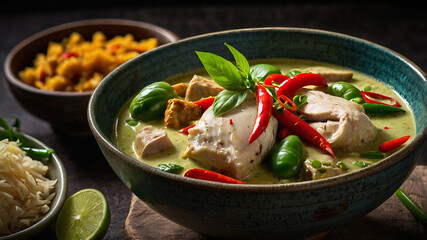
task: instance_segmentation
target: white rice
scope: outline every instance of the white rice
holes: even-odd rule
[[[8,235],[19,231],[32,225],[41,219],[49,210],[51,201],[55,197],[54,188],[57,180],[51,180],[46,177],[48,167],[39,161],[31,159],[23,150],[18,147],[18,143],[5,139],[0,141],[0,236]]]

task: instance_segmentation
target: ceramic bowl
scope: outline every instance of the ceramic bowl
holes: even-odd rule
[[[284,28],[254,28],[219,32],[188,38],[139,56],[109,74],[94,92],[89,103],[88,116],[91,129],[107,161],[118,176],[130,190],[150,207],[167,218],[183,226],[208,236],[238,239],[295,239],[315,236],[353,221],[372,211],[390,197],[401,185],[412,171],[426,142],[427,108],[425,102],[426,90],[426,74],[406,58],[388,49],[368,41],[337,33],[312,29]],[[240,49],[249,60],[265,58],[299,58],[327,62],[347,67],[374,77],[394,87],[407,101],[415,114],[416,124],[416,136],[411,143],[379,163],[352,173],[315,181],[270,185],[235,185],[196,180],[163,172],[147,165],[127,155],[117,147],[114,140],[113,123],[123,105],[143,87],[152,82],[159,81],[174,75],[203,67],[195,54],[195,50],[210,52],[233,59],[224,42]]]
[[[6,58],[4,65],[5,80],[10,91],[18,103],[27,111],[37,117],[50,123],[55,131],[69,135],[90,135],[86,114],[88,102],[92,91],[79,93],[75,92],[52,92],[46,91],[24,84],[18,77],[19,71],[23,70],[25,66],[30,66],[37,53],[45,53],[49,42],[61,42],[64,38],[69,37],[72,32],[78,32],[86,39],[91,39],[93,33],[97,31],[102,31],[108,39],[118,35],[133,34],[136,40],[152,37],[157,37],[160,46],[175,41],[179,38],[170,31],[155,25],[147,23],[120,19],[93,19],[67,23],[49,28],[29,37],[18,44],[10,51]]]
[[[56,179],[58,180],[55,186],[55,190],[56,194],[52,201],[51,200],[50,209],[42,219],[29,227],[25,229],[7,236],[0,236],[0,240],[12,240],[29,239],[34,236],[41,232],[52,224],[56,219],[66,199],[67,195],[68,186],[67,185],[67,177],[66,170],[64,166],[57,155],[54,152],[51,159],[42,163],[49,167],[47,175],[48,179]],[[28,146],[36,148],[51,149],[43,143],[36,139],[28,135],[21,133],[18,134],[27,142]],[[0,139],[4,139],[8,137],[6,133],[3,129],[0,129]]]

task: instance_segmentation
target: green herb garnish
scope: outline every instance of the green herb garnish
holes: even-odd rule
[[[356,161],[352,163],[354,164],[353,165],[357,166],[361,168],[367,167],[368,166],[372,164],[368,163],[367,163],[363,161]]]
[[[269,74],[276,73],[280,73],[280,69],[274,66],[267,64],[259,64],[252,66],[250,66],[246,57],[233,47],[225,42],[224,44],[230,51],[234,58],[235,64],[216,54],[206,52],[196,51],[197,55],[207,72],[214,81],[225,89],[216,96],[213,105],[213,110],[214,116],[218,116],[227,112],[240,105],[245,99],[249,91],[255,94],[255,84],[258,82],[262,83]]]
[[[384,158],[384,154],[378,151],[369,151],[367,152],[361,153],[360,156],[361,158],[374,159],[382,159]]]
[[[158,167],[159,170],[171,173],[178,173],[182,171],[183,169],[184,168],[180,166],[175,164],[169,163],[165,164],[159,164]]]

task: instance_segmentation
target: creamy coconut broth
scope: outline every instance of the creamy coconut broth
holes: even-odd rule
[[[163,118],[157,120],[143,121],[137,121],[137,124],[129,124],[129,119],[132,119],[129,108],[132,99],[130,99],[118,115],[115,127],[115,140],[120,149],[130,156],[135,158],[151,166],[156,167],[160,164],[172,163],[183,167],[183,170],[176,174],[182,175],[188,170],[194,168],[200,168],[211,169],[208,164],[182,156],[188,145],[188,135],[179,132],[179,129],[165,127],[165,123]],[[412,113],[402,98],[390,87],[370,77],[358,72],[352,71],[353,75],[351,79],[346,82],[351,84],[361,90],[368,86],[371,86],[371,91],[391,97],[397,100],[401,105],[405,112],[400,114],[387,116],[368,116],[375,127],[376,133],[375,140],[350,150],[334,149],[335,159],[334,159],[319,148],[303,140],[306,153],[305,159],[322,163],[320,168],[316,174],[315,179],[329,177],[320,171],[325,167],[336,166],[341,163],[344,167],[345,171],[341,171],[343,174],[357,170],[380,161],[380,159],[373,159],[361,157],[361,154],[371,151],[377,151],[381,143],[404,136],[410,136],[409,140],[404,144],[408,144],[415,137],[415,125]],[[153,126],[153,129],[160,128],[165,128],[167,135],[172,143],[172,147],[160,152],[145,157],[141,157],[137,154],[134,143],[137,133],[147,126]],[[279,179],[272,171],[268,162],[269,155],[242,181],[252,184],[269,184],[282,183],[308,180],[299,176],[286,179]],[[267,59],[269,60],[251,61],[250,66],[260,63],[270,64],[279,68],[283,74],[287,73],[293,70],[302,70],[315,67],[326,67],[332,69],[347,70],[338,66],[328,64],[319,62],[291,59]],[[211,79],[204,69],[186,73],[164,80],[171,85],[184,82],[188,83],[194,75],[199,75]],[[393,153],[393,151],[384,154],[385,157]],[[192,124],[197,122],[197,120],[191,122]],[[239,124],[237,121],[232,124]],[[328,85],[333,84],[328,81]]]

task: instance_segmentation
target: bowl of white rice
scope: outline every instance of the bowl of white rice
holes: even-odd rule
[[[6,132],[0,128],[0,240],[13,239],[28,239],[38,234],[54,222],[60,210],[66,199],[67,189],[67,178],[65,169],[58,156],[54,153],[47,159],[38,159],[32,157],[22,150],[22,145],[25,140],[25,146],[40,149],[50,149],[38,140],[25,134],[17,133],[20,140],[9,140]]]

